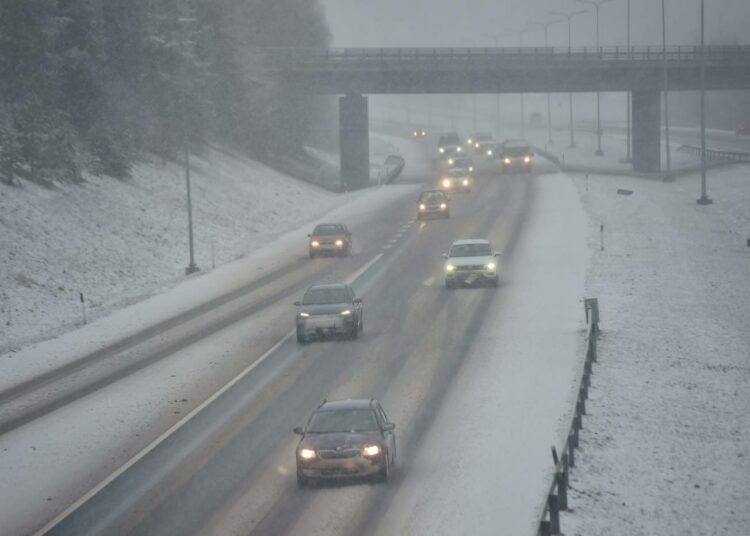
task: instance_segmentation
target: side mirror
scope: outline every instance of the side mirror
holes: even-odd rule
[[[295,301],[294,304],[296,306],[301,306],[301,302],[299,301]]]
[[[298,435],[303,435],[303,431],[302,427],[298,426],[294,428],[293,427],[293,432]]]
[[[387,422],[389,423],[385,423],[382,428],[384,432],[393,431],[395,428],[395,424],[393,423]]]
[[[361,304],[363,302],[362,298],[356,297],[358,298],[354,298],[353,303],[356,304]]]
[[[443,253],[441,256],[442,258],[446,259],[450,258],[449,257],[447,253]]]

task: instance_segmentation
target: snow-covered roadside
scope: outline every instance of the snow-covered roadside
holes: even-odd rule
[[[580,177],[575,178],[591,222],[589,245],[596,251],[586,286],[587,294],[599,298],[602,315],[599,361],[595,366],[576,468],[571,472],[570,513],[563,515],[562,526],[567,535],[745,534],[750,523],[750,310],[750,210],[749,167],[734,167],[709,173],[709,194],[715,204],[703,208],[694,202],[700,194],[699,176],[685,177],[671,184],[620,177],[591,176],[588,184]],[[599,225],[604,224],[604,249],[600,251]],[[616,195],[619,188],[634,191],[630,196]]]

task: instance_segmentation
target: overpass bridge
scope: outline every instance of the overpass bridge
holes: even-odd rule
[[[678,47],[659,47],[543,48],[406,48],[310,49],[265,49],[264,54],[267,63],[294,87],[309,93],[341,95],[339,102],[342,175],[351,187],[363,186],[369,182],[368,94],[431,94],[597,92],[632,92],[633,169],[642,172],[659,172],[661,167],[660,130],[664,62],[666,62],[669,91],[700,90],[702,63],[706,90],[750,89],[750,46]]]

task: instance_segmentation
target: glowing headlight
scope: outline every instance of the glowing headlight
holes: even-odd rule
[[[426,208],[427,207],[423,204],[420,204],[419,206],[419,210],[425,210]]]
[[[468,140],[468,144],[471,145],[473,140],[471,138],[469,139]]]
[[[440,208],[442,209],[446,209],[447,207],[446,203],[441,203]]]
[[[446,264],[445,268],[447,272],[451,272],[455,271],[455,266],[451,264]]]
[[[424,131],[421,131],[421,136],[424,136],[422,137],[426,136],[426,131],[422,130]]]
[[[524,158],[524,162],[527,163],[529,163],[531,161],[531,157],[529,156],[525,156]]]
[[[320,243],[318,242],[320,241],[314,240],[311,242],[311,246],[314,247],[319,247]]]
[[[418,136],[418,132],[416,131],[414,131],[413,134],[414,137],[417,137]]]
[[[463,181],[463,185],[466,186],[470,185],[469,184],[469,180],[468,179],[464,179]]]
[[[489,262],[491,263],[486,264],[485,268],[489,270],[494,270],[495,268],[495,264],[493,262]]]
[[[461,152],[462,150],[463,149],[459,146],[458,148],[457,146],[457,152]]]
[[[448,160],[448,164],[451,165],[453,165],[454,161],[452,158],[449,158]]]
[[[380,452],[380,447],[376,445],[372,445],[364,448],[362,452],[363,456],[377,456]]]
[[[351,315],[351,310],[348,309],[341,312],[342,317],[343,316],[347,316]]]
[[[451,181],[448,179],[444,179],[442,183],[443,186],[447,188],[449,188],[451,185]]]
[[[493,154],[493,152],[491,149],[487,151],[487,155],[490,156],[494,155]]]
[[[301,458],[306,460],[310,460],[316,457],[316,454],[314,450],[308,449],[301,449],[299,452],[300,459]]]
[[[339,246],[343,246],[343,241],[339,239],[335,241],[335,245],[341,247]]]
[[[309,313],[304,312],[300,312],[302,313],[299,313],[299,317],[305,318],[309,317]]]
[[[445,151],[445,149],[441,147],[440,146],[439,151],[440,153],[444,153]]]
[[[480,144],[478,143],[476,143],[475,146],[475,148],[480,148]]]
[[[474,170],[473,166],[471,166],[468,168],[470,172],[473,172]]]
[[[506,164],[510,164],[511,163],[511,159],[507,157],[504,159],[504,163]]]

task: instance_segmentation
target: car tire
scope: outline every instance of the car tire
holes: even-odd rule
[[[316,255],[314,254],[316,253],[310,252],[309,254],[309,258],[312,259],[314,259]]]
[[[446,219],[450,219],[450,212],[446,212],[445,216],[443,217]]]
[[[455,286],[453,282],[445,281],[445,288],[449,290],[451,290],[455,288]]]
[[[391,467],[389,458],[389,454],[386,450],[384,458],[385,463],[383,468],[377,473],[376,478],[377,482],[386,483],[390,480]]]
[[[423,218],[421,214],[417,214],[417,220],[423,220]]]
[[[297,480],[297,485],[299,489],[304,489],[308,487],[310,483],[309,479],[308,478],[304,476],[298,471],[296,476]]]
[[[298,344],[303,345],[307,342],[305,337],[304,334],[303,334],[298,331],[296,335],[297,340]]]
[[[349,339],[354,340],[358,339],[359,331],[357,324],[355,323],[350,331]]]
[[[492,281],[491,279],[491,286],[497,288],[499,285],[499,277],[496,276]]]

